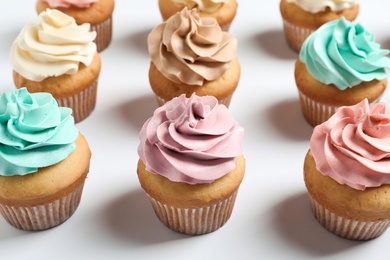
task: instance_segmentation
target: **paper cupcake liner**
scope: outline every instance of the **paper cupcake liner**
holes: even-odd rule
[[[336,106],[328,105],[317,102],[303,94],[300,90],[299,92],[300,102],[303,114],[307,122],[308,122],[313,126],[315,126],[324,122],[327,120],[334,114],[338,107]]]
[[[385,232],[390,225],[390,220],[386,219],[381,221],[370,222],[364,221],[353,220],[345,218],[331,211],[320,204],[310,196],[310,202],[313,213],[319,223],[329,231],[334,234],[341,237],[352,240],[368,240],[373,239],[379,236]]]
[[[227,107],[229,107],[231,101],[232,95],[232,94],[227,97],[223,99],[217,101],[220,103],[218,104],[222,104],[226,106]],[[156,95],[156,98],[158,106],[162,106],[163,105],[170,100],[167,100],[161,97]]]
[[[59,106],[70,107],[73,111],[73,116],[76,123],[81,121],[90,115],[94,109],[96,104],[97,94],[98,78],[91,86],[90,86],[78,93],[74,95],[60,99],[56,98],[57,102]]]
[[[338,108],[340,106],[334,106],[321,103],[314,100],[304,95],[300,90],[299,93],[300,102],[303,114],[307,122],[311,124],[313,126],[315,126],[324,122],[328,120],[335,112]],[[370,103],[371,104],[377,103],[381,98],[381,96],[380,95],[377,99]]]
[[[295,25],[290,23],[284,19],[283,20],[284,32],[287,42],[291,48],[297,52],[299,52],[303,43],[305,40],[314,30],[301,27]]]
[[[112,37],[112,16],[110,16],[110,17],[101,23],[95,25],[91,25],[91,30],[97,32],[97,34],[94,42],[96,43],[98,52],[101,52],[108,47],[111,41]]]
[[[71,217],[77,208],[80,202],[84,184],[84,182],[72,192],[65,196],[48,204],[32,206],[16,206],[0,205],[0,212],[9,224],[20,229],[32,231],[38,231],[51,228],[61,224]]]
[[[230,28],[231,23],[227,24],[223,26],[221,26],[222,31],[228,32]]]
[[[190,235],[200,235],[212,232],[220,228],[227,222],[231,215],[238,190],[236,190],[231,196],[216,204],[207,207],[195,208],[180,208],[165,204],[158,201],[149,195],[148,196],[150,201],[157,216],[161,222],[174,231]]]

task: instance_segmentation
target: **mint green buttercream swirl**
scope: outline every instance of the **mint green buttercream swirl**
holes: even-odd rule
[[[299,58],[306,66],[311,75],[319,81],[325,84],[332,84],[341,90],[353,87],[363,82],[367,82],[376,79],[381,80],[387,77],[385,68],[390,68],[390,59],[386,56],[390,50],[381,49],[379,44],[375,42],[375,38],[373,34],[365,30],[360,24],[351,22],[343,18],[326,23],[310,35],[304,42],[300,52]]]
[[[0,175],[7,176],[20,175],[24,175],[35,172],[40,168],[55,164],[66,158],[76,147],[74,142],[78,135],[78,131],[75,126],[71,108],[59,107],[55,99],[48,93],[29,93],[26,88],[20,88],[2,94],[0,98]]]

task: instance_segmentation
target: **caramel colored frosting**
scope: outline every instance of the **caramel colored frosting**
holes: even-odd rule
[[[183,7],[187,6],[191,9],[193,8],[197,8],[200,12],[210,13],[214,12],[219,9],[229,1],[227,0],[173,0],[174,3],[185,8]]]
[[[231,61],[236,57],[237,41],[235,37],[227,32],[222,31],[216,20],[210,17],[204,18],[200,18],[196,9],[189,10],[186,6],[182,11],[177,13],[173,16],[152,30],[148,37],[148,45],[150,57],[157,68],[162,74],[170,80],[177,83],[183,83],[189,85],[203,85],[203,81],[211,81],[221,77],[230,66]]]

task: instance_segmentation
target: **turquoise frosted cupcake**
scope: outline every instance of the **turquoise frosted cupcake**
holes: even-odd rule
[[[79,204],[84,184],[89,168],[91,154],[87,141],[75,127],[71,109],[63,107],[59,107],[54,98],[48,93],[29,93],[25,87],[2,94],[0,98],[0,212],[11,225],[17,228],[27,230],[43,230],[59,225],[68,219],[75,211]]]
[[[385,69],[390,67],[390,60],[387,56],[389,51],[380,48],[380,44],[376,42],[373,34],[368,32],[361,24],[350,22],[343,18],[325,24],[307,38],[303,45],[298,59],[295,64],[295,79],[299,94],[301,106],[305,119],[314,126],[327,120],[340,106],[353,105],[367,98],[370,104],[379,101],[387,86],[387,74]]]

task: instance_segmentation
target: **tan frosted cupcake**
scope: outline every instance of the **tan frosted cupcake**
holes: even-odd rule
[[[301,49],[299,57],[295,64],[295,69],[294,74],[300,100],[302,111],[305,118],[311,125],[315,126],[327,120],[336,110],[339,106],[353,105],[366,98],[371,103],[378,102],[383,94],[387,86],[387,74],[385,69],[390,67],[390,59],[386,56],[390,51],[381,49],[379,44],[374,41],[375,37],[364,29],[360,24],[356,24],[341,18],[341,19],[329,22],[325,24],[308,37]],[[346,41],[347,37],[351,40]],[[361,55],[364,51],[365,55]]]
[[[228,31],[232,22],[234,19],[237,11],[238,5],[237,0],[159,0],[158,3],[159,5],[159,9],[164,21],[170,17],[181,11],[184,7],[188,7],[188,9],[196,8],[201,18],[202,17],[212,17],[216,19],[218,23],[224,31]]]
[[[283,21],[283,27],[286,40],[290,47],[295,51],[299,52],[304,40],[314,31],[324,24],[330,21],[339,19],[339,18],[344,17],[350,21],[354,21],[359,13],[359,5],[357,0],[340,0],[316,1],[294,0],[280,0],[280,11]]]
[[[40,14],[36,21],[25,26],[21,31],[12,46],[10,54],[14,83],[17,88],[26,87],[31,93],[36,92],[50,92],[61,106],[71,107],[76,122],[80,122],[90,115],[94,109],[96,104],[98,81],[101,68],[101,59],[96,49],[96,45],[93,41],[97,32],[90,32],[88,23],[80,26],[76,24],[73,18],[57,10],[52,10],[48,9]]]
[[[138,177],[141,185],[149,198],[155,212],[160,221],[172,230],[189,235],[199,235],[212,232],[223,226],[231,216],[238,190],[245,173],[245,160],[241,151],[241,147],[244,131],[231,116],[226,106],[219,104],[215,97],[209,96],[200,97],[194,94],[188,99],[184,94],[179,97],[173,99],[157,109],[151,118],[146,121],[140,132],[140,144],[138,148],[140,159],[137,166]]]
[[[57,103],[49,93],[38,93],[30,94],[26,88],[20,88],[3,94],[0,98],[0,126],[2,134],[0,138],[1,147],[0,156],[0,212],[6,220],[13,226],[20,229],[37,231],[51,228],[61,224],[71,217],[77,208],[80,202],[85,180],[88,173],[91,154],[87,141],[74,126],[74,121],[71,115],[71,109],[63,107],[58,107]]]
[[[371,107],[366,99],[353,106],[341,107],[329,120],[315,127],[310,142],[310,149],[306,156],[304,163],[304,180],[310,197],[312,210],[315,217],[327,230],[341,237],[354,240],[368,240],[380,236],[390,226],[390,146],[387,141],[390,135],[390,115],[386,110],[385,103],[378,103]]]
[[[185,7],[181,12],[177,13],[166,21],[154,28],[148,36],[148,47],[151,60],[149,72],[149,81],[152,89],[156,96],[159,106],[175,97],[185,94],[189,98],[193,92],[200,96],[211,95],[216,97],[220,103],[229,106],[233,94],[239,82],[241,70],[236,54],[237,44],[236,38],[232,35],[226,32],[222,31],[214,18],[200,18],[195,9],[189,10]]]
[[[84,0],[80,1],[68,0],[37,0],[36,6],[36,10],[38,14],[49,9],[56,9],[74,18],[79,25],[86,23],[91,24],[91,30],[96,31],[97,35],[94,41],[97,46],[97,51],[101,52],[107,48],[111,42],[112,36],[112,27],[113,13],[115,5],[115,0]]]

